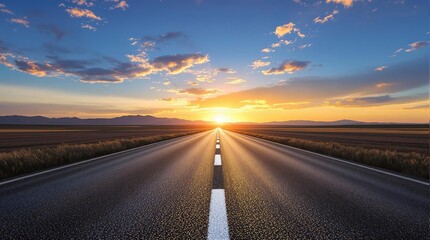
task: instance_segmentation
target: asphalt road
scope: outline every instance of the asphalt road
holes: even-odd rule
[[[212,189],[214,184],[214,163],[216,131],[210,131],[174,139],[51,172],[0,185],[0,239],[96,239],[117,239],[122,238],[163,239],[173,238],[190,239],[206,239],[208,235],[209,213]],[[222,176],[222,186],[225,197],[229,237],[234,239],[426,239],[429,235],[429,186],[419,183],[276,144],[231,132],[220,131],[220,149],[216,152],[222,156],[222,165],[215,171],[217,176]]]

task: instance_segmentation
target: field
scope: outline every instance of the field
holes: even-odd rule
[[[183,136],[211,129],[214,127],[206,126],[32,126],[24,125],[4,126],[0,126],[0,179],[8,178],[27,173],[41,170],[61,165],[80,161],[120,151],[137,147],[156,142]]]
[[[8,151],[19,148],[26,147],[53,146],[63,144],[86,143],[94,143],[100,141],[119,139],[143,137],[169,134],[184,133],[210,129],[210,126],[54,126],[32,125],[0,125],[0,152]]]
[[[429,149],[429,127],[426,125],[403,125],[365,126],[309,127],[271,126],[228,125],[223,128],[233,131],[303,149],[348,160],[354,161],[411,175],[422,178],[429,178],[429,168],[430,164]]]
[[[306,127],[284,126],[261,126],[255,125],[251,126],[243,125],[230,125],[223,128],[238,131],[265,134],[275,136],[301,139],[320,142],[332,142],[352,146],[359,146],[368,148],[372,148],[392,150],[404,152],[416,152],[429,153],[429,125],[384,125],[362,126],[336,126],[318,127],[312,126]]]

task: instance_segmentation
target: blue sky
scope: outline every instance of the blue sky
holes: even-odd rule
[[[149,114],[157,116],[210,120],[221,115],[228,121],[261,121],[297,119],[330,120],[349,118],[366,121],[422,122],[428,121],[428,83],[429,7],[427,1],[373,1],[339,0],[309,1],[300,0],[282,1],[185,1],[87,0],[47,1],[0,0],[0,93],[0,105],[3,115],[13,114],[54,116],[109,117],[131,114]],[[290,97],[301,91],[303,97]]]

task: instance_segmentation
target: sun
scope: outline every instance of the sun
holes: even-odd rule
[[[216,123],[221,124],[225,123],[226,121],[225,117],[220,115],[216,116],[215,115],[215,119],[214,117]]]

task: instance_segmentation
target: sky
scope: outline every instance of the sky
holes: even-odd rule
[[[332,121],[342,119],[376,122],[425,123],[429,120],[429,2],[420,0],[322,0],[242,1],[204,0],[58,0],[0,0],[0,115],[12,115],[91,118],[130,115],[152,115],[158,117],[173,117],[194,120],[241,122],[260,122],[298,120]]]

